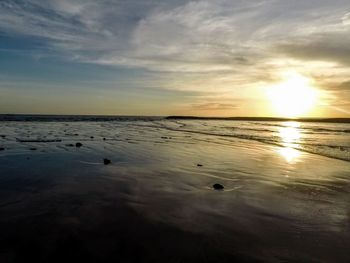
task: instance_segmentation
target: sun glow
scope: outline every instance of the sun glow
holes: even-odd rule
[[[312,85],[311,80],[305,77],[298,73],[292,72],[291,74],[290,72],[285,74],[285,80],[278,84],[269,88],[267,92],[267,95],[271,103],[274,110],[279,116],[293,118],[298,117],[304,115],[308,113],[312,110],[316,103],[317,99],[317,90]]]

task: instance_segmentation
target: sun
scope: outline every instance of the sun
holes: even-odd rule
[[[311,80],[304,76],[298,73],[294,72],[289,72],[284,74],[284,80],[280,83],[276,85],[269,87],[267,92],[267,96],[270,101],[275,113],[282,117],[294,118],[304,116],[310,112],[315,106],[317,101],[317,90],[312,85]]]

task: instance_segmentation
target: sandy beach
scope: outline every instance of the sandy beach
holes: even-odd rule
[[[350,162],[328,157],[298,149],[234,137],[215,136],[204,132],[189,132],[179,128],[179,123],[163,120],[155,124],[146,121],[76,122],[1,122],[0,153],[0,262],[60,262],[64,261],[95,262],[314,262],[349,262],[350,232],[349,224],[350,178]],[[223,190],[212,189],[215,183],[225,186]],[[112,162],[104,165],[104,158]],[[79,141],[82,147],[75,147]],[[340,157],[337,151],[333,156]]]

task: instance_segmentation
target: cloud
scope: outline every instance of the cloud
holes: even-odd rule
[[[343,32],[330,33],[319,35],[315,35],[310,38],[310,40],[296,40],[295,43],[282,44],[278,48],[281,52],[286,54],[291,57],[298,58],[309,61],[311,60],[324,61],[328,61],[337,63],[346,66],[350,66],[350,57],[347,55],[350,54],[350,30],[346,30]]]
[[[229,110],[233,110],[238,108],[239,106],[235,104],[229,103],[211,102],[209,103],[204,103],[196,104],[192,104],[192,107],[194,110],[207,111]]]
[[[342,18],[342,22],[344,26],[350,26],[350,12],[348,13],[346,13]]]
[[[327,70],[341,83],[350,70],[349,54],[350,50],[350,26],[349,22],[350,6],[347,0],[330,1],[326,0],[295,1],[273,0],[205,0],[197,1],[175,0],[146,0],[140,1],[98,0],[3,0],[0,4],[0,30],[5,34],[15,36],[28,36],[40,39],[48,49],[40,51],[61,56],[64,59],[90,63],[124,67],[133,69],[139,68],[158,73],[160,78],[173,81],[163,86],[170,89],[217,90],[221,92],[231,92],[234,86],[238,93],[244,88],[278,80],[278,73],[291,67],[311,71],[310,76],[320,74],[328,75]],[[322,67],[322,72],[316,67],[305,67],[313,61],[330,62],[342,66],[342,70],[335,72],[334,65]],[[213,107],[220,106],[220,103],[208,105]],[[294,60],[293,65],[288,61]]]
[[[350,80],[345,82],[344,82],[340,84],[337,88],[341,90],[346,90],[350,92]]]

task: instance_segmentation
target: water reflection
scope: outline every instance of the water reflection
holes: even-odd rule
[[[284,159],[289,163],[294,162],[298,159],[300,155],[300,151],[299,151],[295,149],[299,146],[298,142],[299,143],[301,135],[300,130],[299,132],[300,123],[296,122],[285,122],[284,124],[285,126],[279,128],[279,136],[282,142],[283,147],[279,150],[279,152]]]

